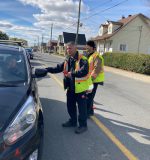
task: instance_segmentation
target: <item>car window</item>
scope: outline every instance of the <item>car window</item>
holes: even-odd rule
[[[32,52],[32,49],[28,48],[26,48],[24,49],[28,52]]]
[[[0,51],[0,81],[1,85],[3,83],[19,83],[26,82],[27,80],[27,69],[25,61],[25,58],[23,54],[13,52]]]

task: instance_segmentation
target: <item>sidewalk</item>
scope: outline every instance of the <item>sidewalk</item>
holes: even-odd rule
[[[126,77],[141,81],[143,82],[150,83],[150,76],[141,74],[128,71],[126,71],[124,70],[111,67],[106,66],[105,65],[104,70],[110,72],[124,76],[126,76]]]
[[[129,71],[124,70],[111,67],[105,66],[104,69],[106,71],[121,75],[126,77],[141,81],[146,83],[150,83],[150,76],[142,74],[136,73]],[[54,56],[58,56],[59,58],[63,58],[64,60],[64,57],[59,55],[54,55],[53,53]]]

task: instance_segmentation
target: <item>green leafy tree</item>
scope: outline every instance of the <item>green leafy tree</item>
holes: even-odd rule
[[[0,40],[8,40],[9,38],[9,37],[5,32],[4,34],[1,30],[0,32]]]
[[[28,44],[27,40],[18,38],[10,38],[10,40],[17,41],[22,41],[26,47]]]

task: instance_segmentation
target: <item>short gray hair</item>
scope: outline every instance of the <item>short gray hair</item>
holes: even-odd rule
[[[67,46],[71,45],[76,46],[75,42],[73,41],[68,42],[66,45]]]

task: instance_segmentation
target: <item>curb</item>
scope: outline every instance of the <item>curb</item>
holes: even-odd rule
[[[114,73],[120,75],[130,78],[144,82],[149,83],[150,83],[150,76],[137,73],[133,72],[127,71],[124,70],[111,67],[105,66],[104,69],[106,71]]]
[[[150,76],[146,75],[133,72],[120,69],[106,66],[104,66],[104,70],[108,72],[110,72],[123,76],[133,79],[147,83],[150,83]],[[60,58],[64,59],[64,57],[57,55],[53,54],[54,56],[58,56]]]

